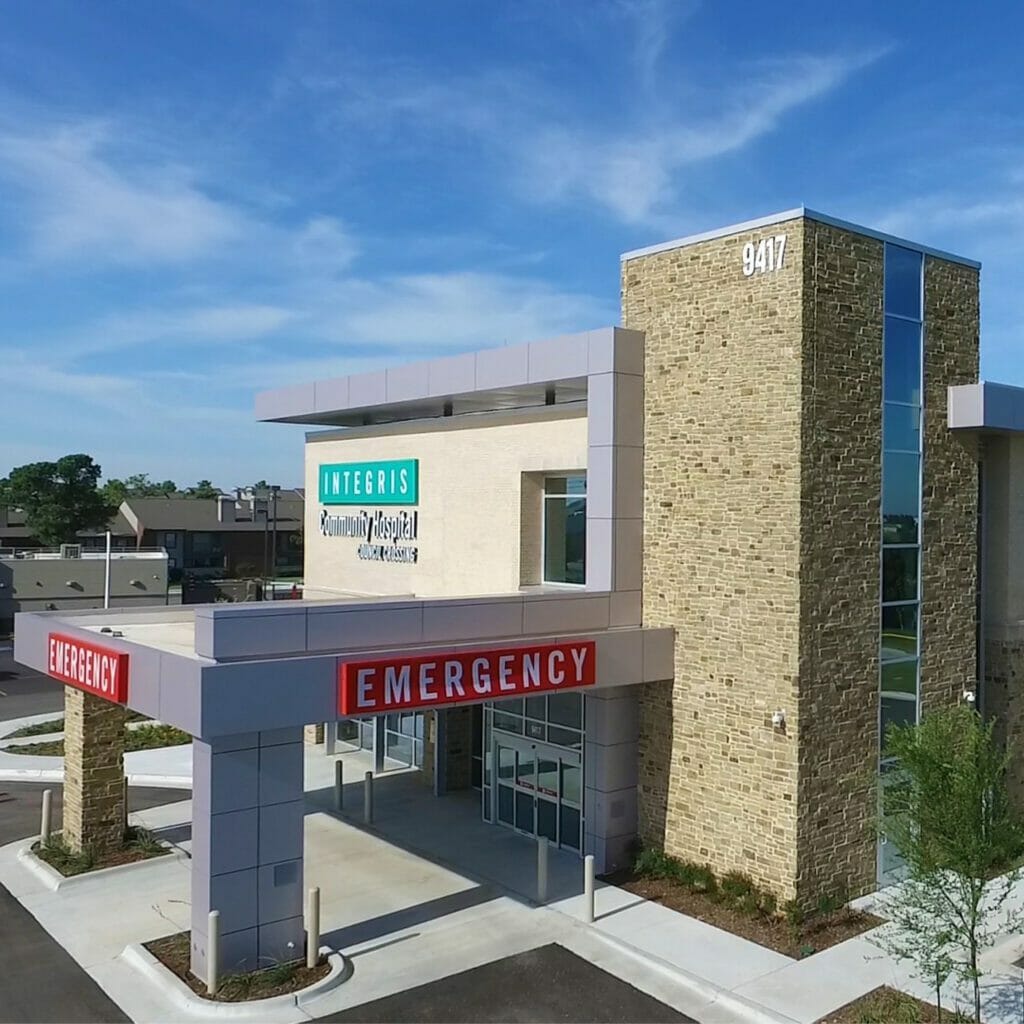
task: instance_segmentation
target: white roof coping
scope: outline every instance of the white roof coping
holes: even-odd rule
[[[917,251],[942,259],[980,269],[981,263],[951,253],[847,221],[802,206],[755,219],[672,240],[623,253],[620,258],[622,262],[675,249],[710,240],[756,229],[794,219],[804,218]]]

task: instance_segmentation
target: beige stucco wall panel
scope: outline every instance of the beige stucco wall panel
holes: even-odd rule
[[[310,599],[338,597],[339,592],[374,594],[413,594],[426,597],[490,594],[518,591],[523,577],[521,570],[522,474],[585,470],[587,465],[587,422],[585,408],[578,407],[545,415],[507,416],[488,424],[452,419],[380,429],[375,433],[356,431],[345,439],[310,440],[306,447],[305,596]],[[405,458],[419,458],[418,559],[416,565],[362,561],[357,557],[358,539],[324,536],[320,533],[317,471],[320,464]],[[331,513],[344,514],[374,505],[330,506]]]

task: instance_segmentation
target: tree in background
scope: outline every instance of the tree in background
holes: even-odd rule
[[[80,531],[105,527],[116,509],[105,497],[98,487],[101,469],[89,455],[72,453],[52,462],[32,463],[13,469],[7,478],[0,480],[0,503],[24,510],[27,526],[42,543],[50,545],[73,542]]]
[[[938,988],[949,972],[973,986],[975,1020],[981,1021],[979,953],[1000,935],[1019,930],[1024,923],[1024,911],[1009,898],[1021,874],[1014,864],[1024,848],[1024,830],[1010,806],[1005,776],[1011,754],[993,737],[993,726],[967,705],[932,710],[917,726],[891,727],[886,736],[886,753],[894,762],[883,787],[881,828],[900,853],[905,877],[883,893],[880,909],[893,923],[872,940],[894,957],[914,961],[921,976],[929,977]]]
[[[185,496],[190,498],[205,499],[215,499],[221,494],[220,490],[214,486],[209,480],[199,480],[197,484],[186,489]]]
[[[145,472],[128,476],[123,480],[114,478],[106,482],[102,489],[104,497],[109,503],[118,506],[128,497],[163,497],[177,494],[177,486],[171,479],[160,482],[151,481]]]

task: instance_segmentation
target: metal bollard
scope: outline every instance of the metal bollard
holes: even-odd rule
[[[343,787],[344,783],[343,778],[344,772],[342,760],[338,760],[335,764],[334,799],[334,807],[336,812],[341,812],[343,807]]]
[[[122,795],[123,799],[123,830],[126,834],[129,824],[129,819],[128,778],[126,775],[123,779]]]
[[[367,771],[364,775],[364,822],[369,825],[373,820],[373,771]]]
[[[584,918],[587,923],[593,923],[595,919],[595,888],[594,855],[586,855],[584,859]]]
[[[41,826],[40,827],[40,844],[44,845],[48,843],[51,837],[52,819],[52,790],[46,789],[42,794]]]
[[[547,837],[541,835],[538,839],[537,852],[537,901],[542,904],[547,901],[548,879],[548,863],[549,841]]]
[[[309,890],[308,895],[306,936],[306,968],[315,968],[319,961],[320,921],[320,891],[318,887],[314,887]]]
[[[208,915],[207,956],[207,993],[212,996],[216,994],[219,986],[220,936],[219,911],[211,910]]]

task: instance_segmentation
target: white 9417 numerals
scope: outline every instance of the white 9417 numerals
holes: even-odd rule
[[[776,271],[783,268],[786,246],[786,234],[762,239],[756,243],[748,242],[744,245],[742,255],[744,276],[748,277],[758,274]]]

